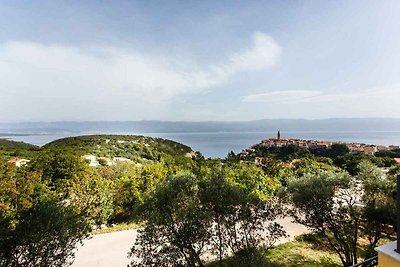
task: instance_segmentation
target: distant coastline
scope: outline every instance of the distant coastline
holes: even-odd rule
[[[126,132],[143,133],[190,133],[235,132],[275,132],[279,129],[285,132],[306,131],[323,132],[330,131],[341,132],[357,131],[366,132],[366,131],[377,132],[381,131],[388,132],[393,132],[400,131],[400,118],[339,118],[337,119],[321,119],[317,120],[295,119],[268,119],[249,121],[204,121],[200,122],[196,121],[98,121],[38,122],[4,123],[0,123],[0,133],[25,134],[65,134],[76,135],[83,132],[94,133]]]
[[[95,134],[124,134],[143,135],[168,139],[187,145],[200,152],[207,157],[223,158],[231,151],[238,153],[251,146],[276,135],[276,130],[268,131],[248,132],[250,131],[234,132],[225,131],[217,132],[149,132],[145,133],[117,131],[102,132],[101,130]],[[359,143],[381,145],[387,146],[392,145],[400,145],[400,131],[282,131],[284,137],[288,137],[297,139],[324,140],[331,142]],[[86,135],[90,132],[76,132],[72,133],[61,132],[63,133],[45,134],[26,134],[22,133],[17,135],[0,136],[0,138],[5,138],[16,141],[21,141],[36,145],[41,146],[57,139],[72,136]]]

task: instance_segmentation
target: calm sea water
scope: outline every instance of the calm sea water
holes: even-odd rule
[[[259,142],[264,139],[275,137],[276,132],[207,132],[191,133],[184,132],[180,133],[140,133],[140,135],[146,135],[154,137],[159,137],[176,141],[187,145],[200,152],[207,157],[225,157],[231,150],[237,153],[250,146]],[[296,138],[332,141],[357,142],[369,144],[394,145],[400,145],[400,131],[388,132],[369,131],[355,132],[337,132],[295,131],[281,132],[283,138]],[[41,146],[54,140],[71,135],[63,134],[55,134],[53,135],[38,135],[10,136],[4,137],[12,140],[21,141]],[[126,132],[114,132],[108,134],[136,134],[138,133]],[[85,133],[76,134],[81,135],[94,134],[99,133]]]

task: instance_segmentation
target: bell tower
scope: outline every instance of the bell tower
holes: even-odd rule
[[[281,137],[280,132],[278,129],[277,138],[279,141]]]

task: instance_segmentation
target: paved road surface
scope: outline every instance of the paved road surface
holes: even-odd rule
[[[75,261],[72,266],[73,267],[126,267],[129,262],[127,255],[135,240],[137,234],[137,230],[125,230],[127,231],[122,231],[105,234],[94,235],[90,240],[85,241],[83,246],[78,249]],[[281,224],[290,236],[287,238],[281,239],[279,243],[290,241],[296,236],[307,232],[307,230],[304,226],[292,223],[290,218],[281,219],[276,221]]]
[[[85,241],[83,246],[78,249],[75,260],[71,267],[126,267],[129,262],[127,255],[135,240],[137,234],[137,230],[127,230],[110,233],[94,235],[91,239]]]

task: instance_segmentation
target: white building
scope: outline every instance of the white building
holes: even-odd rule
[[[96,156],[92,155],[85,155],[81,156],[81,158],[86,160],[89,161],[89,166],[94,167],[96,167],[100,165],[98,161]]]
[[[10,160],[9,159],[8,163],[12,164],[18,167],[20,167],[27,164],[29,161],[30,163],[30,160],[21,158],[15,158]]]

